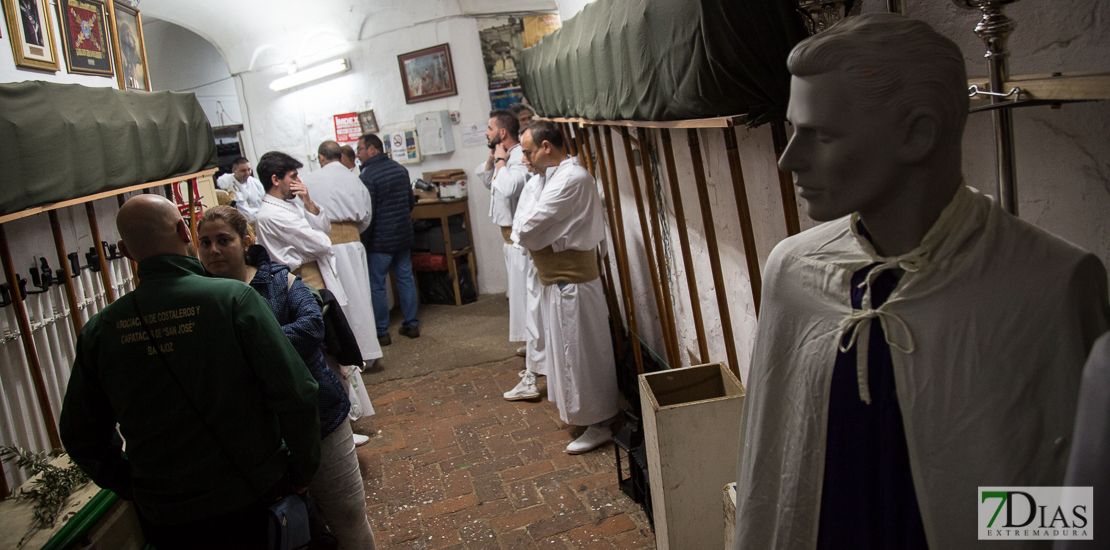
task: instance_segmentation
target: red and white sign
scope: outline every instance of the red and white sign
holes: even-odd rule
[[[362,134],[360,125],[357,113],[352,112],[333,116],[336,135],[336,141],[342,144],[355,143]]]

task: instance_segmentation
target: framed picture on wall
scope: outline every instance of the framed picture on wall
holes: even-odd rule
[[[414,103],[449,96],[458,95],[448,43],[435,46],[417,51],[399,55],[398,59],[405,93],[406,103]]]
[[[2,0],[6,20],[16,66],[20,67],[54,71],[60,70],[55,47],[55,39],[46,0]]]
[[[116,73],[119,89],[150,91],[151,87],[145,50],[145,43],[142,30],[141,16],[139,11],[127,5],[110,1],[110,12],[114,51],[116,62]]]
[[[105,4],[99,0],[56,0],[59,12],[59,17],[67,68],[70,73],[96,75],[110,77],[114,74],[110,48]]]
[[[358,118],[360,125],[361,132],[364,134],[370,133],[375,134],[379,131],[375,116],[373,110],[358,112]]]

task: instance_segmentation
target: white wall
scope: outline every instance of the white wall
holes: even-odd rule
[[[213,127],[242,123],[239,101],[234,81],[221,54],[211,43],[189,30],[169,22],[150,17],[143,17],[143,30],[152,89],[158,91],[188,91],[194,93]]]

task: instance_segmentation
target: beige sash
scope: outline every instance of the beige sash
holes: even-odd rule
[[[353,222],[332,222],[329,236],[333,245],[355,242],[359,242],[360,238],[357,224]]]
[[[596,279],[600,276],[594,250],[566,250],[559,252],[553,252],[551,245],[542,249],[531,251],[532,257],[540,282],[544,285],[550,285],[562,283],[575,284],[585,283]]]
[[[302,265],[301,267],[293,271],[294,275],[299,275],[304,283],[312,286],[318,290],[326,288],[321,272],[316,262],[312,261]]]
[[[504,240],[506,244],[513,244],[511,237],[512,229],[511,225],[507,227],[505,226],[500,226],[501,232]]]

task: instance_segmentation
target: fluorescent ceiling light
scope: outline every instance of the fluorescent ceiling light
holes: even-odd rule
[[[296,72],[288,76],[282,77],[275,80],[270,84],[270,88],[275,91],[280,91],[297,86],[329,76],[345,72],[349,69],[348,61],[344,58],[340,58],[302,71]]]

